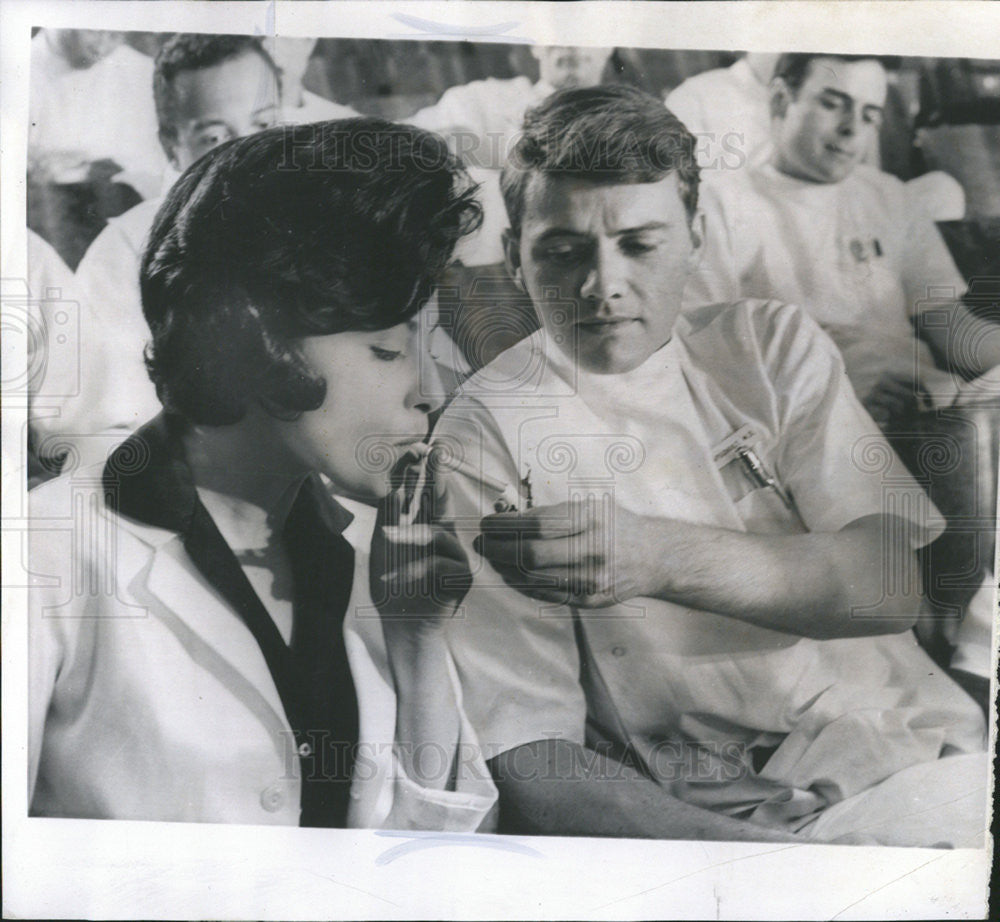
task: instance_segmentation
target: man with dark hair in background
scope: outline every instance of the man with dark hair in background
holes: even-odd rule
[[[277,124],[280,119],[280,87],[278,70],[258,37],[183,33],[169,37],[156,57],[152,83],[158,121],[158,136],[171,168],[163,180],[166,189],[186,167],[219,144]],[[100,321],[96,329],[82,331],[93,340],[82,349],[82,401],[87,413],[74,416],[74,424],[84,429],[68,435],[104,433],[117,442],[155,411],[159,404],[143,363],[143,350],[150,334],[142,314],[138,280],[140,253],[163,197],[147,200],[119,217],[113,218],[89,248],[77,271],[79,289]],[[96,451],[107,451],[106,441],[101,439]]]
[[[801,305],[825,328],[843,352],[847,371],[859,398],[878,421],[886,426],[922,393],[942,399],[955,396],[950,373],[936,369],[932,346],[949,370],[981,375],[1000,363],[1000,328],[973,317],[958,299],[966,285],[930,217],[895,177],[860,162],[863,152],[880,130],[887,78],[882,64],[873,57],[789,53],[778,61],[771,97],[772,154],[766,163],[720,176],[704,189],[703,204],[707,221],[705,257],[688,293],[692,304],[746,297],[774,297]],[[951,323],[925,325],[917,339],[913,326],[934,290],[952,290]],[[971,335],[981,346],[967,355],[960,347]],[[931,309],[941,312],[940,298],[935,298]]]

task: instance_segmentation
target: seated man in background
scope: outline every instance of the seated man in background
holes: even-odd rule
[[[512,286],[503,266],[504,257],[502,235],[507,223],[500,188],[500,172],[517,137],[525,112],[557,89],[595,85],[601,81],[613,49],[559,46],[532,46],[531,53],[538,63],[539,79],[534,83],[524,74],[510,79],[482,79],[447,89],[436,104],[420,110],[407,121],[445,136],[453,150],[465,161],[473,178],[479,183],[484,220],[478,231],[462,241],[456,251],[456,263],[441,287],[442,316],[458,349],[450,364],[463,376],[480,368],[501,351],[533,332],[538,323],[519,292]],[[457,303],[451,303],[448,288],[457,295]]]
[[[360,114],[351,108],[328,99],[306,88],[303,81],[317,42],[317,38],[304,38],[284,36],[275,36],[265,41],[266,46],[280,73],[282,106],[282,121],[291,124],[302,124],[327,120],[356,117]]]
[[[957,397],[954,377],[936,368],[934,352],[949,370],[973,377],[1000,365],[1000,327],[972,315],[959,299],[967,288],[934,224],[895,177],[858,162],[879,128],[886,91],[885,70],[876,59],[812,54],[788,54],[778,62],[771,101],[773,151],[767,163],[721,174],[703,192],[707,239],[702,264],[687,290],[690,305],[747,297],[776,298],[803,306],[839,345],[855,392],[874,418],[883,426],[913,410],[921,394],[944,406]],[[941,291],[953,298],[948,323],[920,323],[922,310],[941,311]],[[977,349],[962,348],[973,340]]]
[[[770,149],[769,86],[779,54],[749,52],[729,67],[709,70],[690,77],[666,95],[666,105],[699,140],[699,154],[705,154],[700,163],[706,180],[711,178],[711,168],[726,168],[730,169],[766,159]]]
[[[473,376],[444,414],[434,435],[442,465],[473,472],[449,477],[457,531],[483,559],[461,613],[448,627],[468,713],[486,747],[500,792],[502,829],[519,832],[650,837],[866,841],[897,845],[982,844],[987,775],[983,716],[970,698],[934,665],[909,632],[921,604],[913,550],[936,535],[936,512],[853,396],[836,347],[807,314],[777,301],[741,300],[680,313],[684,289],[701,245],[695,139],[659,101],[629,86],[605,86],[558,92],[526,116],[523,134],[504,171],[503,189],[511,227],[505,239],[508,263],[537,309],[542,328]],[[891,477],[854,459],[859,444],[891,463]],[[497,488],[522,484],[519,497]]]
[[[524,75],[508,79],[488,78],[449,88],[436,103],[419,111],[406,121],[445,136],[457,153],[471,165],[494,169],[502,169],[511,145],[517,138],[525,112],[556,90],[572,87],[596,85],[601,79],[613,49],[560,46],[531,46],[531,53],[538,63],[539,79],[534,83]]]
[[[89,424],[87,412],[94,395],[82,389],[80,369],[82,350],[80,336],[95,328],[97,321],[87,301],[80,297],[74,275],[52,246],[32,230],[27,228],[27,285],[14,279],[5,280],[4,295],[5,311],[23,310],[27,333],[27,366],[29,489],[58,473],[67,452],[79,453],[86,442],[68,436],[86,431]],[[98,385],[101,380],[92,374],[85,383],[89,386]]]
[[[89,399],[85,418],[76,415],[79,434],[107,433],[119,441],[158,409],[159,403],[145,368],[142,353],[150,334],[142,313],[139,286],[139,264],[144,243],[163,198],[149,199],[112,221],[89,248],[77,271],[78,287],[99,321],[94,329],[82,331],[90,344],[83,350],[83,374]],[[171,36],[157,55],[151,87],[159,123],[159,140],[173,170],[179,173],[222,142],[272,126],[280,120],[278,71],[259,38],[247,36],[186,34]],[[96,446],[103,453],[108,446]]]
[[[156,114],[148,91],[153,68],[151,59],[123,42],[127,33],[95,30],[41,29],[32,40],[30,87],[29,171],[47,175],[53,182],[78,182],[100,164],[118,181],[131,185],[142,198],[155,194],[164,159],[155,137]]]

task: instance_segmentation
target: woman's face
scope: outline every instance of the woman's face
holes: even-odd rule
[[[349,332],[300,339],[300,350],[308,366],[326,381],[326,396],[321,408],[304,413],[295,421],[276,423],[275,428],[288,449],[309,468],[327,475],[341,494],[364,501],[376,501],[389,491],[388,473],[404,453],[428,434],[428,413],[440,405],[440,387],[430,354],[423,348],[416,320],[376,332]]]

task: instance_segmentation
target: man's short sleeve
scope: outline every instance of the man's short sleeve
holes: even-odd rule
[[[449,641],[461,682],[464,707],[487,758],[539,739],[560,738],[583,745],[586,707],[579,679],[580,663],[571,619],[543,614],[543,605],[507,586],[497,572],[471,547],[483,515],[492,513],[497,494],[466,474],[452,472],[447,475],[448,495],[457,533],[469,557],[474,577],[473,586],[449,626]],[[491,412],[474,399],[460,398],[451,405],[435,429],[435,443],[486,475],[509,484],[517,484],[516,466]]]
[[[911,318],[918,315],[923,304],[930,300],[940,307],[942,300],[949,299],[957,300],[964,294],[967,286],[934,222],[919,205],[907,199],[906,204],[907,211],[905,248],[902,270],[902,278],[907,300],[907,309]]]
[[[836,346],[811,318],[797,308],[783,304],[757,319],[770,321],[768,331],[761,331],[762,352],[779,410],[780,430],[776,459],[779,478],[790,491],[809,529],[815,531],[836,531],[862,517],[875,514],[891,514],[912,522],[911,545],[917,548],[936,538],[942,530],[943,519],[857,400]]]

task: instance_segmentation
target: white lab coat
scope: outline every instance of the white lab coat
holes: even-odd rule
[[[32,815],[170,821],[299,824],[300,780],[292,733],[266,662],[250,630],[189,559],[180,534],[119,516],[105,506],[99,466],[46,483],[31,494],[29,688],[30,802]],[[368,593],[367,554],[357,552],[351,600],[344,623],[347,652],[358,697],[360,731],[347,825],[473,831],[492,807],[497,794],[463,714],[457,791],[424,790],[404,775],[393,752],[395,699],[380,622]],[[365,524],[356,519],[344,534],[356,546],[366,546],[367,537],[348,533]]]

